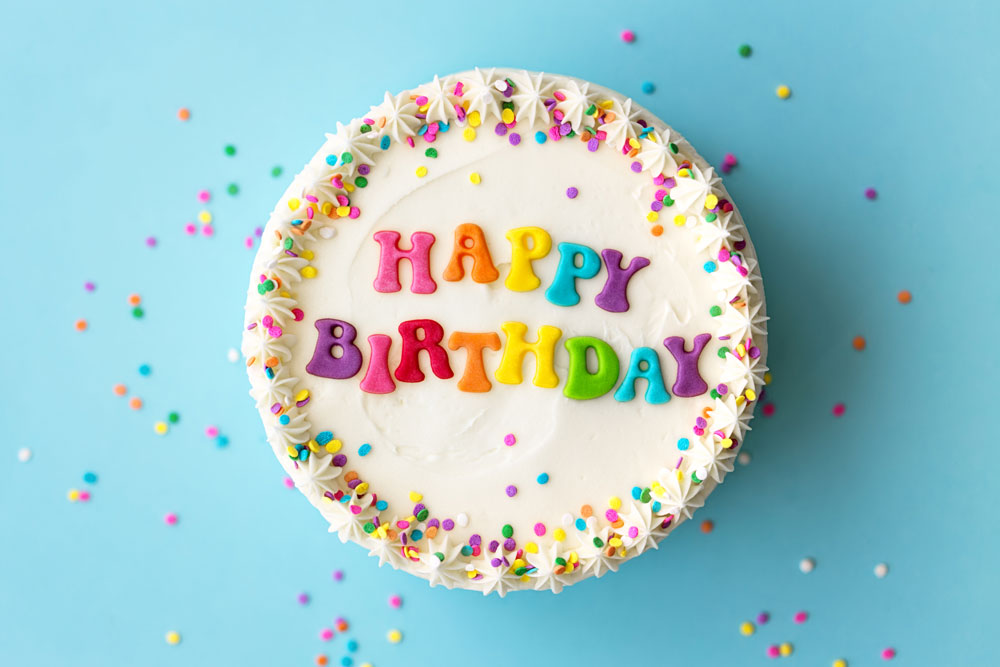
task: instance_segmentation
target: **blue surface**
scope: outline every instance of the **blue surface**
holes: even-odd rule
[[[994,665],[998,586],[993,396],[1000,366],[992,328],[1000,323],[992,245],[996,235],[998,4],[993,2],[632,2],[623,8],[514,2],[443,5],[408,2],[409,12],[386,11],[393,3],[45,3],[4,1],[0,16],[0,209],[4,240],[2,364],[8,387],[0,411],[0,663],[7,665],[310,665],[321,651],[339,665],[348,636],[321,643],[317,632],[343,615],[360,645],[355,665],[573,664],[759,665],[769,643],[794,642],[790,663],[822,665],[844,656],[852,667],[879,664],[883,647],[896,646],[898,665]],[[249,399],[243,366],[225,358],[240,337],[242,298],[253,253],[241,245],[336,120],[352,118],[392,91],[478,64],[501,64],[577,75],[628,93],[682,131],[716,165],[730,151],[741,161],[726,182],[750,225],[761,258],[770,313],[773,418],[758,418],[747,446],[754,460],[727,480],[696,519],[713,518],[716,531],[703,535],[692,521],[654,552],[626,565],[619,574],[574,586],[561,595],[517,594],[501,599],[441,589],[383,568],[353,545],[341,545],[300,495],[285,488]],[[182,228],[201,208],[196,191],[210,188],[217,236],[188,238]],[[773,620],[747,639],[737,626],[765,609]],[[136,412],[110,390],[119,381],[146,403]],[[182,419],[165,437],[151,427],[173,409]],[[202,431],[216,423],[231,443],[220,450]],[[126,298],[141,293],[147,316],[134,320]],[[69,488],[90,488],[90,503],[67,502]],[[818,561],[811,575],[797,571],[805,555]],[[891,567],[883,581],[871,573],[880,560]],[[390,627],[404,632],[400,645],[384,639]],[[912,305],[896,303],[899,289],[912,290]],[[619,40],[623,27],[637,31],[634,45]],[[858,333],[869,340],[864,353],[850,347]],[[179,647],[163,641],[169,629],[182,633]],[[794,93],[786,102],[773,93],[784,82]],[[790,621],[800,608],[812,614],[803,626]],[[176,120],[181,105],[193,110],[190,123]],[[15,452],[27,445],[35,454],[20,464]],[[402,610],[387,607],[392,593],[403,595]],[[744,41],[755,49],[747,60],[736,54]],[[837,401],[847,403],[842,419],[830,415]],[[79,334],[72,323],[83,316],[91,327]],[[166,512],[179,513],[177,526],[164,525]]]

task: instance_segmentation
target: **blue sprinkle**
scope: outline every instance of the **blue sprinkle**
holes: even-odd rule
[[[310,451],[307,449],[303,449],[299,454],[298,459],[303,462],[308,460],[309,459]]]
[[[712,261],[707,261],[703,266],[704,270],[709,273],[714,273],[717,269],[717,265]]]
[[[418,131],[418,135],[422,136],[423,135],[427,132],[428,126],[424,125],[420,127]]]
[[[268,379],[273,379],[274,377],[274,372],[272,368],[268,367],[265,369],[265,373]]]
[[[450,128],[450,124],[442,122],[439,122],[438,131],[441,133],[447,132]]]
[[[353,664],[353,659],[349,656],[343,656],[340,661],[341,665],[344,667],[351,667]]]
[[[543,144],[547,141],[547,136],[545,132],[541,131],[537,131],[535,134],[535,139],[538,144]]]
[[[151,367],[147,364],[143,364],[139,366],[138,371],[141,375],[145,376],[149,376],[151,372]]]
[[[331,154],[326,156],[326,160],[327,164],[331,166],[335,166],[338,160],[338,159],[337,155]]]
[[[637,500],[640,499],[642,493],[642,489],[639,488],[641,487],[636,486],[632,488],[631,493],[632,497]]]
[[[340,498],[339,502],[346,505],[349,504],[350,500],[351,500],[351,496],[347,494],[345,494]]]
[[[287,414],[283,414],[279,419],[279,423],[283,424],[281,425],[286,425],[290,422],[290,418]]]
[[[586,528],[586,521],[582,518],[577,518],[575,522],[575,527],[580,531],[584,531]]]
[[[83,480],[85,483],[92,484],[96,483],[98,478],[96,474],[92,472],[86,472],[83,476]]]
[[[379,511],[383,511],[387,509],[388,505],[387,501],[384,500],[380,500],[376,502],[376,507]]]
[[[472,546],[466,545],[461,548],[461,554],[464,556],[471,556],[473,552]]]
[[[679,450],[684,451],[689,448],[690,443],[688,438],[680,438],[678,441],[677,446]]]
[[[648,81],[644,81],[641,85],[641,89],[644,94],[650,94],[654,92],[656,86],[652,82]]]
[[[654,513],[658,513],[660,511],[661,507],[661,503],[658,501],[654,501],[652,504],[651,508]]]
[[[321,445],[325,445],[333,439],[333,434],[329,431],[324,431],[317,434],[315,438],[316,442]]]
[[[358,643],[355,639],[351,639],[347,641],[346,647],[349,652],[356,652],[358,648]]]
[[[227,436],[219,434],[215,439],[217,447],[226,447],[229,443],[229,439]]]
[[[422,531],[418,529],[416,529],[411,532],[410,536],[413,541],[418,541],[422,539],[424,535]]]
[[[380,144],[380,149],[385,150],[390,146],[390,138],[388,135],[384,135],[381,139]]]
[[[546,473],[542,473],[537,476],[536,481],[540,484],[544,485],[545,484],[549,481],[549,475]]]
[[[372,447],[369,443],[364,443],[358,450],[359,456],[363,457],[367,455],[371,451]]]

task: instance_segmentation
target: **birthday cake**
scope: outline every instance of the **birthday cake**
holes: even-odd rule
[[[267,222],[249,281],[243,348],[252,389],[271,447],[287,473],[342,540],[357,542],[385,563],[442,585],[502,594],[517,589],[553,590],[603,573],[652,548],[689,517],[732,469],[765,379],[766,342],[764,297],[756,257],[744,224],[714,170],[678,133],[634,102],[601,86],[570,77],[504,69],[478,69],[441,78],[394,95],[334,131],[287,189]]]

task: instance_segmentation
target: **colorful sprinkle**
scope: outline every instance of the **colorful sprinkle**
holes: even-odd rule
[[[793,652],[793,648],[792,644],[786,642],[779,645],[779,652],[782,657],[786,657],[790,656]]]
[[[644,81],[641,85],[641,91],[646,94],[652,94],[655,90],[655,86],[652,82],[648,81]]]
[[[875,200],[877,197],[877,193],[876,189],[872,187],[867,187],[864,192],[864,196],[869,200]]]
[[[391,608],[395,609],[399,609],[402,604],[402,598],[398,595],[391,595],[388,599],[388,603]]]
[[[307,593],[303,592],[297,595],[297,602],[301,605],[307,605],[310,601],[310,597]]]
[[[231,144],[227,144],[224,148],[224,154],[231,157],[236,154],[236,147]]]
[[[512,446],[516,443],[516,437],[512,434],[507,434],[504,438],[504,443],[507,447]]]
[[[843,416],[846,410],[846,407],[844,403],[836,403],[832,409],[832,413],[835,417],[839,417]]]
[[[179,519],[178,515],[172,512],[168,512],[164,517],[164,523],[167,525],[172,526],[177,524]]]
[[[481,183],[481,175],[477,172],[473,172],[469,175],[469,179],[472,184],[477,185]]]
[[[892,660],[896,655],[896,649],[889,647],[886,648],[881,651],[881,656],[883,660]]]
[[[748,621],[742,623],[739,627],[740,633],[744,636],[749,636],[753,635],[756,629],[753,623]]]
[[[700,528],[703,533],[707,534],[712,532],[714,528],[714,522],[711,520],[704,520],[701,524]]]
[[[620,33],[620,37],[623,42],[628,43],[633,43],[636,38],[635,32],[629,29],[625,29]]]
[[[758,614],[756,620],[758,625],[763,625],[770,621],[770,616],[768,612],[762,612]]]
[[[776,645],[770,645],[766,651],[766,655],[771,658],[776,658],[780,656],[780,648]]]
[[[88,326],[88,323],[86,319],[78,319],[74,324],[75,329],[82,332],[86,330]]]
[[[515,485],[508,485],[505,490],[505,492],[508,497],[512,497],[516,496],[518,490]]]
[[[387,638],[389,642],[394,644],[399,643],[402,639],[402,633],[397,629],[391,629],[387,634]]]
[[[808,613],[804,611],[799,611],[794,614],[793,618],[793,622],[797,624],[801,624],[805,623],[808,619]]]
[[[887,576],[889,569],[887,563],[878,563],[874,568],[874,574],[877,578],[881,579]]]
[[[897,300],[902,304],[909,304],[912,300],[912,295],[910,291],[906,290],[901,290],[897,295]]]
[[[181,122],[186,122],[190,119],[191,115],[191,111],[185,107],[181,107],[177,112],[177,117]]]
[[[787,99],[791,96],[791,92],[790,88],[786,85],[781,85],[776,88],[776,95],[781,99]]]
[[[538,484],[543,485],[547,484],[549,480],[549,475],[546,473],[542,473],[537,476],[536,480]]]
[[[748,44],[741,44],[738,48],[738,53],[741,57],[746,58],[751,56],[752,52],[752,47]]]
[[[814,559],[810,557],[802,559],[799,563],[799,568],[801,572],[806,574],[811,573],[814,569],[816,564]]]
[[[181,635],[176,631],[170,631],[166,633],[165,638],[166,643],[170,645],[178,645],[181,641]]]
[[[578,196],[579,192],[577,188],[570,186],[566,191],[566,196],[570,199],[574,199]]]
[[[860,351],[864,350],[866,346],[866,339],[861,336],[855,336],[852,341],[852,345],[855,350]]]

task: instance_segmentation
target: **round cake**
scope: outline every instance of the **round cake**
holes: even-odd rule
[[[605,88],[573,77],[504,69],[478,69],[440,78],[385,99],[331,134],[287,189],[267,222],[250,278],[243,345],[252,389],[271,447],[289,476],[342,540],[357,542],[383,562],[442,585],[502,594],[517,589],[552,590],[607,572],[656,545],[695,511],[732,468],[765,380],[766,341],[764,296],[756,256],[742,219],[711,166],[674,130],[631,100]]]

